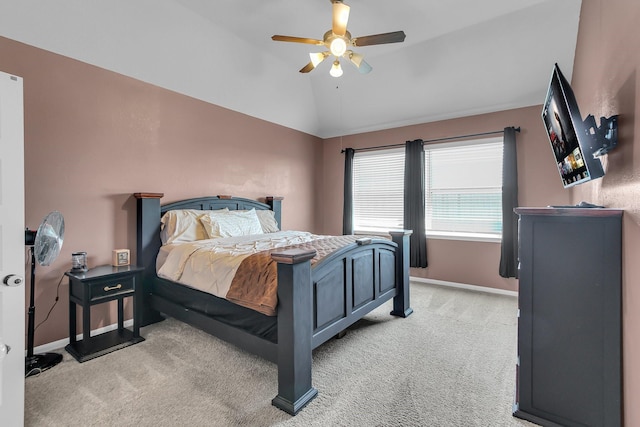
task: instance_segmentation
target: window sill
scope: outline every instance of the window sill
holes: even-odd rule
[[[501,243],[501,236],[491,234],[469,233],[458,233],[432,232],[427,234],[427,239],[447,240],[470,241],[480,242]],[[356,235],[369,235],[378,236],[386,238],[390,238],[389,233],[378,231],[374,231],[358,230],[353,232]]]
[[[433,232],[427,234],[427,239],[454,240],[483,242],[500,243],[502,239],[501,236],[491,234],[471,233],[459,233]]]

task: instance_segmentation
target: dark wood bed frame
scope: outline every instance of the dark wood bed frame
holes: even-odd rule
[[[143,268],[143,297],[136,300],[141,326],[164,320],[162,313],[183,321],[250,352],[276,363],[278,367],[278,394],[271,403],[293,416],[317,395],[317,391],[312,385],[312,350],[336,335],[374,309],[393,297],[393,316],[406,317],[412,313],[409,298],[409,238],[411,231],[390,232],[392,239],[362,239],[329,255],[312,267],[310,262],[316,251],[285,250],[271,255],[278,264],[277,344],[232,326],[154,294],[154,285],[165,280],[156,276],[155,262],[160,246],[160,218],[166,211],[177,209],[213,210],[227,208],[231,210],[260,209],[272,209],[280,226],[282,197],[267,197],[265,203],[248,199],[226,196],[196,198],[163,205],[159,204],[162,193],[134,193],[137,203],[137,264]]]

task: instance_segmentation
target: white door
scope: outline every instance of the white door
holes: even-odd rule
[[[0,425],[8,427],[20,426],[24,425],[25,329],[25,287],[23,277],[25,271],[24,200],[24,146],[23,115],[23,83],[22,78],[0,72],[0,268]]]

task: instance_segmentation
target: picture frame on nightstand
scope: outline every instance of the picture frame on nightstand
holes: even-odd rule
[[[112,265],[117,267],[122,266],[126,266],[130,265],[130,249],[115,249],[112,253]]]

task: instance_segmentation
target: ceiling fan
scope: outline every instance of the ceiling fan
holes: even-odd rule
[[[278,35],[273,35],[271,40],[309,44],[326,47],[329,51],[310,53],[310,62],[298,71],[302,73],[310,72],[329,56],[333,55],[334,59],[330,74],[335,77],[340,77],[343,73],[339,60],[340,56],[347,59],[356,66],[360,73],[365,74],[371,71],[372,67],[364,60],[362,55],[353,51],[350,47],[360,47],[381,44],[403,42],[406,36],[403,31],[398,31],[359,37],[352,37],[347,29],[350,7],[341,0],[331,0],[333,11],[332,28],[325,33],[322,40],[307,38]]]

